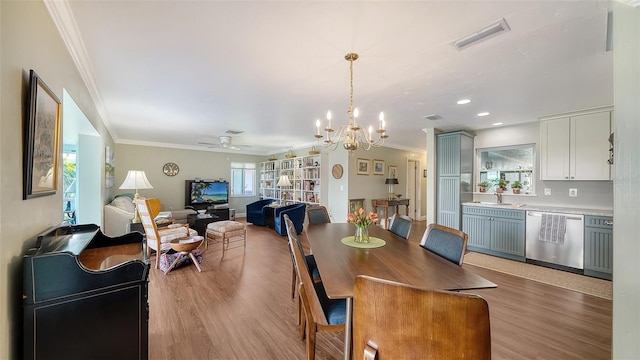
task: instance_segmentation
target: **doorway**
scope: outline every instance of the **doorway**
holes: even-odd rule
[[[422,220],[421,207],[422,203],[421,196],[420,178],[421,160],[416,158],[409,157],[407,160],[407,196],[411,199],[409,209],[409,216],[414,220]]]
[[[98,133],[68,93],[63,88],[63,104],[62,108],[63,116],[63,151],[64,155],[63,162],[65,167],[63,173],[64,189],[62,209],[64,220],[77,224],[102,224],[102,180],[104,176],[103,143]]]

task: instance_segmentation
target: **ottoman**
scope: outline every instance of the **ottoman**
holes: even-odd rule
[[[209,241],[218,242],[222,242],[223,248],[223,256],[231,243],[237,243],[233,248],[242,246],[246,246],[246,224],[234,221],[226,220],[207,224],[205,248],[207,250]]]

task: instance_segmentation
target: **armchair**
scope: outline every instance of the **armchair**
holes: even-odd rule
[[[263,207],[272,203],[276,201],[273,199],[263,199],[246,205],[246,221],[255,225],[262,226],[266,226],[266,216],[263,210]]]
[[[296,230],[297,235],[301,233],[303,229],[303,225],[305,217],[306,204],[302,203],[294,204],[276,208],[274,210],[274,228],[277,233],[283,236],[287,235],[286,226],[284,218],[284,215],[287,214],[294,225]]]

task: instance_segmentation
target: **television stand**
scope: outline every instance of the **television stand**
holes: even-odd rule
[[[215,221],[229,220],[230,216],[230,213],[229,208],[220,209],[216,209],[208,208],[206,213],[218,216],[218,219]]]

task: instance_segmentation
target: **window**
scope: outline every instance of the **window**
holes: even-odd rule
[[[256,187],[256,163],[249,163],[231,162],[231,196],[256,196],[255,186]]]
[[[496,190],[498,181],[501,179],[506,180],[508,188],[513,188],[514,183],[521,185],[521,193],[526,194],[535,194],[535,190],[534,186],[535,180],[534,168],[535,156],[534,144],[527,144],[525,145],[519,145],[495,148],[491,148],[477,149],[477,170],[478,188],[481,187],[480,183],[487,183],[486,191],[493,192]]]

